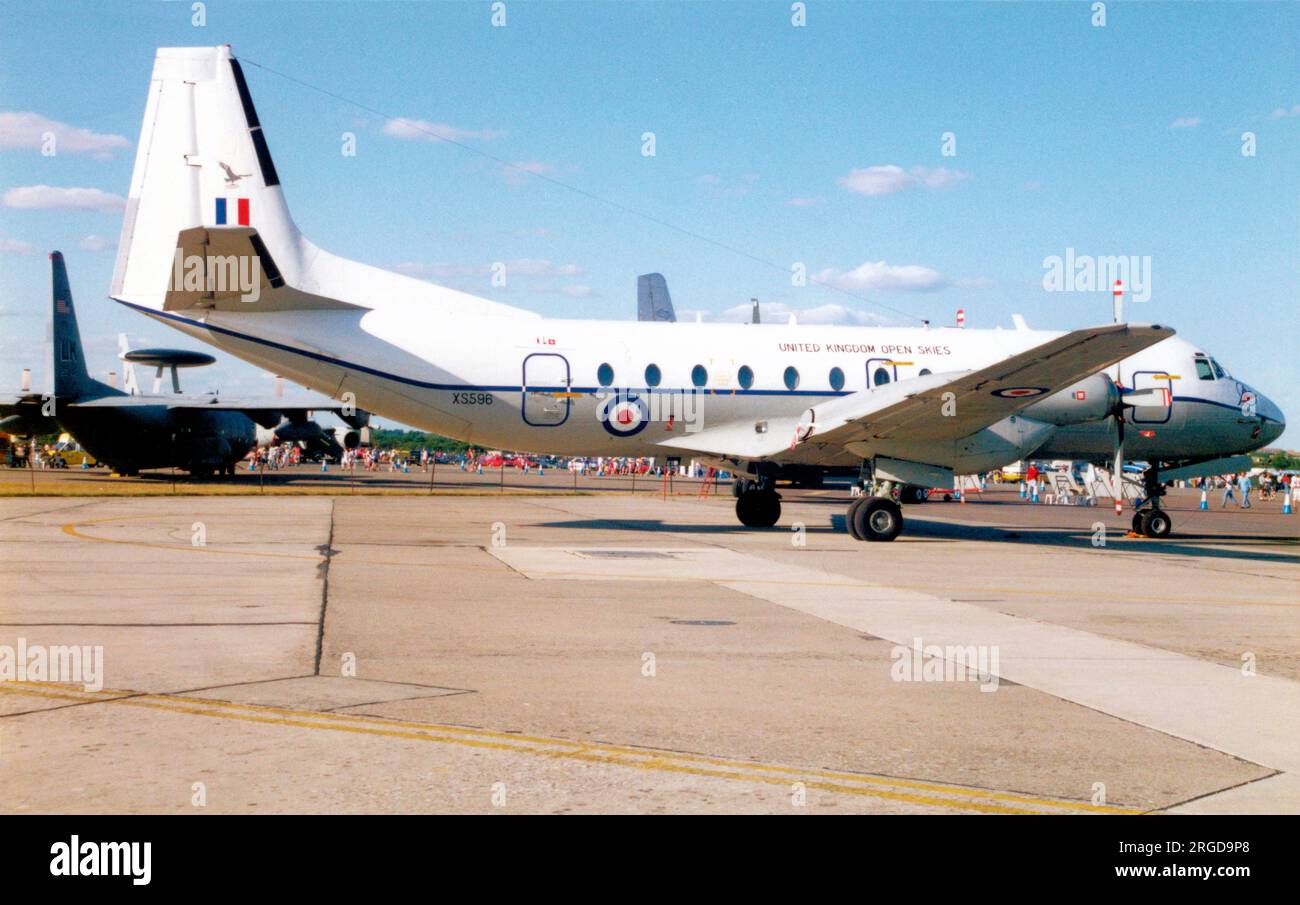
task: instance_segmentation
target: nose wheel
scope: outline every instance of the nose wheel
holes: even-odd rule
[[[1132,529],[1134,533],[1151,538],[1160,538],[1167,537],[1172,531],[1172,520],[1166,511],[1159,509],[1153,508],[1143,510],[1135,514],[1132,521]]]
[[[1159,463],[1153,462],[1144,473],[1143,478],[1145,499],[1139,504],[1140,508],[1134,514],[1131,525],[1133,533],[1155,539],[1168,537],[1172,529],[1172,520],[1168,513],[1160,508],[1160,498],[1165,494],[1165,490],[1159,479]]]

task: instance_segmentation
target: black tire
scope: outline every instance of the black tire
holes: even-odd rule
[[[845,521],[847,532],[856,540],[861,541],[865,538],[860,534],[855,526],[856,520],[856,512],[871,498],[865,495],[854,499],[846,511]]]
[[[744,492],[752,487],[752,482],[746,479],[736,478],[732,484],[732,493],[738,500]]]
[[[770,528],[779,520],[781,511],[780,499],[777,493],[771,490],[747,490],[737,498],[736,515],[740,522],[747,527],[762,528]]]
[[[854,523],[857,531],[866,541],[879,542],[893,541],[901,532],[903,527],[903,519],[901,508],[891,499],[879,497],[872,497],[854,513]]]
[[[907,503],[923,503],[928,501],[928,489],[917,485],[908,485],[904,490],[901,501]]]
[[[1155,539],[1167,537],[1171,533],[1172,521],[1168,514],[1162,510],[1148,510],[1143,514],[1142,533],[1151,538]]]
[[[1134,534],[1146,534],[1144,522],[1145,511],[1138,511],[1133,515],[1131,523],[1131,529]]]

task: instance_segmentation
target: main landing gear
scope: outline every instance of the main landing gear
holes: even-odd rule
[[[1143,474],[1144,495],[1135,512],[1131,523],[1132,533],[1155,539],[1167,537],[1172,531],[1172,520],[1168,513],[1160,507],[1160,499],[1166,492],[1159,479],[1159,463],[1153,462]]]
[[[740,522],[747,527],[769,528],[776,524],[780,517],[781,511],[780,496],[773,487],[771,480],[760,479],[759,481],[737,481],[733,491],[736,497],[736,514]]]
[[[889,482],[878,484],[872,483],[872,495],[858,497],[849,506],[846,515],[846,526],[850,534],[857,540],[876,541],[892,541],[902,532],[903,520],[901,508],[894,498],[893,489]]]

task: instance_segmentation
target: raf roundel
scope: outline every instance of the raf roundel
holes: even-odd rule
[[[641,432],[648,426],[650,419],[650,412],[645,402],[638,397],[614,396],[602,407],[601,422],[608,433],[620,437],[631,437]]]
[[[1010,387],[999,389],[992,391],[992,395],[1002,398],[1009,398],[1013,399],[1022,398],[1027,398],[1041,395],[1047,392],[1047,388],[1041,387]]]

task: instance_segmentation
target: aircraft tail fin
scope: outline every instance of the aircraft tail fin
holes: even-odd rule
[[[676,317],[664,275],[657,273],[638,276],[638,320],[676,322]]]
[[[232,57],[229,46],[192,48],[159,48],[155,59],[112,284],[112,296],[152,310],[195,306],[208,291],[207,259],[190,268],[176,261],[182,231],[255,226],[261,245],[280,266],[295,270],[304,250],[280,188],[279,179],[239,62]],[[184,291],[189,276],[193,298],[167,298],[176,290]],[[213,285],[213,289],[239,288]]]
[[[123,382],[123,389],[129,395],[139,395],[143,392],[140,386],[134,363],[125,358],[130,349],[129,341],[126,333],[118,333],[119,358],[122,362]]]
[[[241,62],[225,47],[159,48],[156,53],[110,294],[114,299],[147,311],[184,311],[199,317],[212,310],[243,313],[326,308],[376,308],[409,303],[453,317],[466,314],[520,314],[517,309],[323,252],[302,235],[292,219]]]
[[[50,254],[52,270],[51,329],[51,357],[52,393],[55,397],[66,398],[111,391],[108,386],[90,377],[87,367],[65,262],[61,252],[55,251]]]

